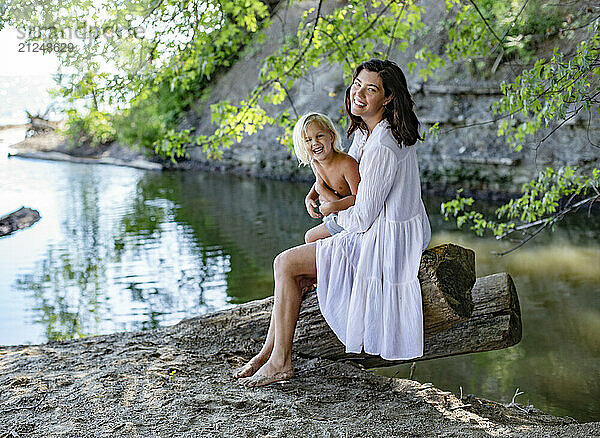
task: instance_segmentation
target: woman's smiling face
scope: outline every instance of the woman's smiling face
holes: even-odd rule
[[[360,117],[368,124],[369,119],[378,122],[382,118],[384,107],[391,99],[391,96],[386,97],[381,78],[378,73],[363,69],[358,75],[351,86],[350,95],[351,113],[356,116]]]

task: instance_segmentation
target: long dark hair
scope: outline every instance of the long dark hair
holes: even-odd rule
[[[413,110],[415,104],[407,88],[407,82],[403,72],[397,64],[388,60],[372,59],[362,63],[355,69],[350,86],[346,89],[345,98],[345,110],[350,119],[350,125],[346,134],[350,136],[358,129],[368,133],[368,127],[361,117],[356,116],[351,113],[350,91],[355,79],[363,69],[378,73],[382,81],[385,97],[393,95],[392,100],[384,106],[383,119],[387,119],[394,137],[402,147],[413,145],[419,140],[423,140],[419,133],[419,121]]]

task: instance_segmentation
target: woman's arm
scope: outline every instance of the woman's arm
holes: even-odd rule
[[[339,199],[335,201],[322,203],[319,208],[319,210],[324,216],[328,216],[329,214],[338,212],[346,209],[353,205],[354,205],[356,196],[354,195],[350,195],[343,198]]]
[[[385,146],[379,146],[365,151],[360,166],[360,183],[358,187],[355,204],[351,207],[338,213],[338,223],[345,229],[354,229],[364,233],[370,227],[383,208],[386,199],[393,185],[398,167],[398,160],[395,154]]]

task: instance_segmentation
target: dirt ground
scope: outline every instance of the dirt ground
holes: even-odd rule
[[[187,320],[168,328],[136,333],[125,333],[31,346],[0,347],[0,437],[189,437],[212,436],[253,437],[465,437],[512,436],[519,437],[600,436],[600,423],[578,424],[574,420],[553,417],[531,408],[527,412],[471,396],[459,400],[455,395],[415,381],[381,377],[350,363],[295,357],[296,377],[288,381],[257,389],[248,389],[238,384],[231,376],[232,370],[243,363],[259,347],[261,340],[237,338],[207,315]]]

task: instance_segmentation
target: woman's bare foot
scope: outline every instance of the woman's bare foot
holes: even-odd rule
[[[253,376],[261,367],[267,360],[262,358],[259,355],[255,356],[243,366],[236,369],[233,374],[233,378],[245,378]]]
[[[251,388],[265,386],[273,383],[290,379],[294,376],[294,370],[290,363],[290,365],[286,367],[276,367],[269,361],[253,374],[253,375],[242,380],[242,384],[247,387]]]

